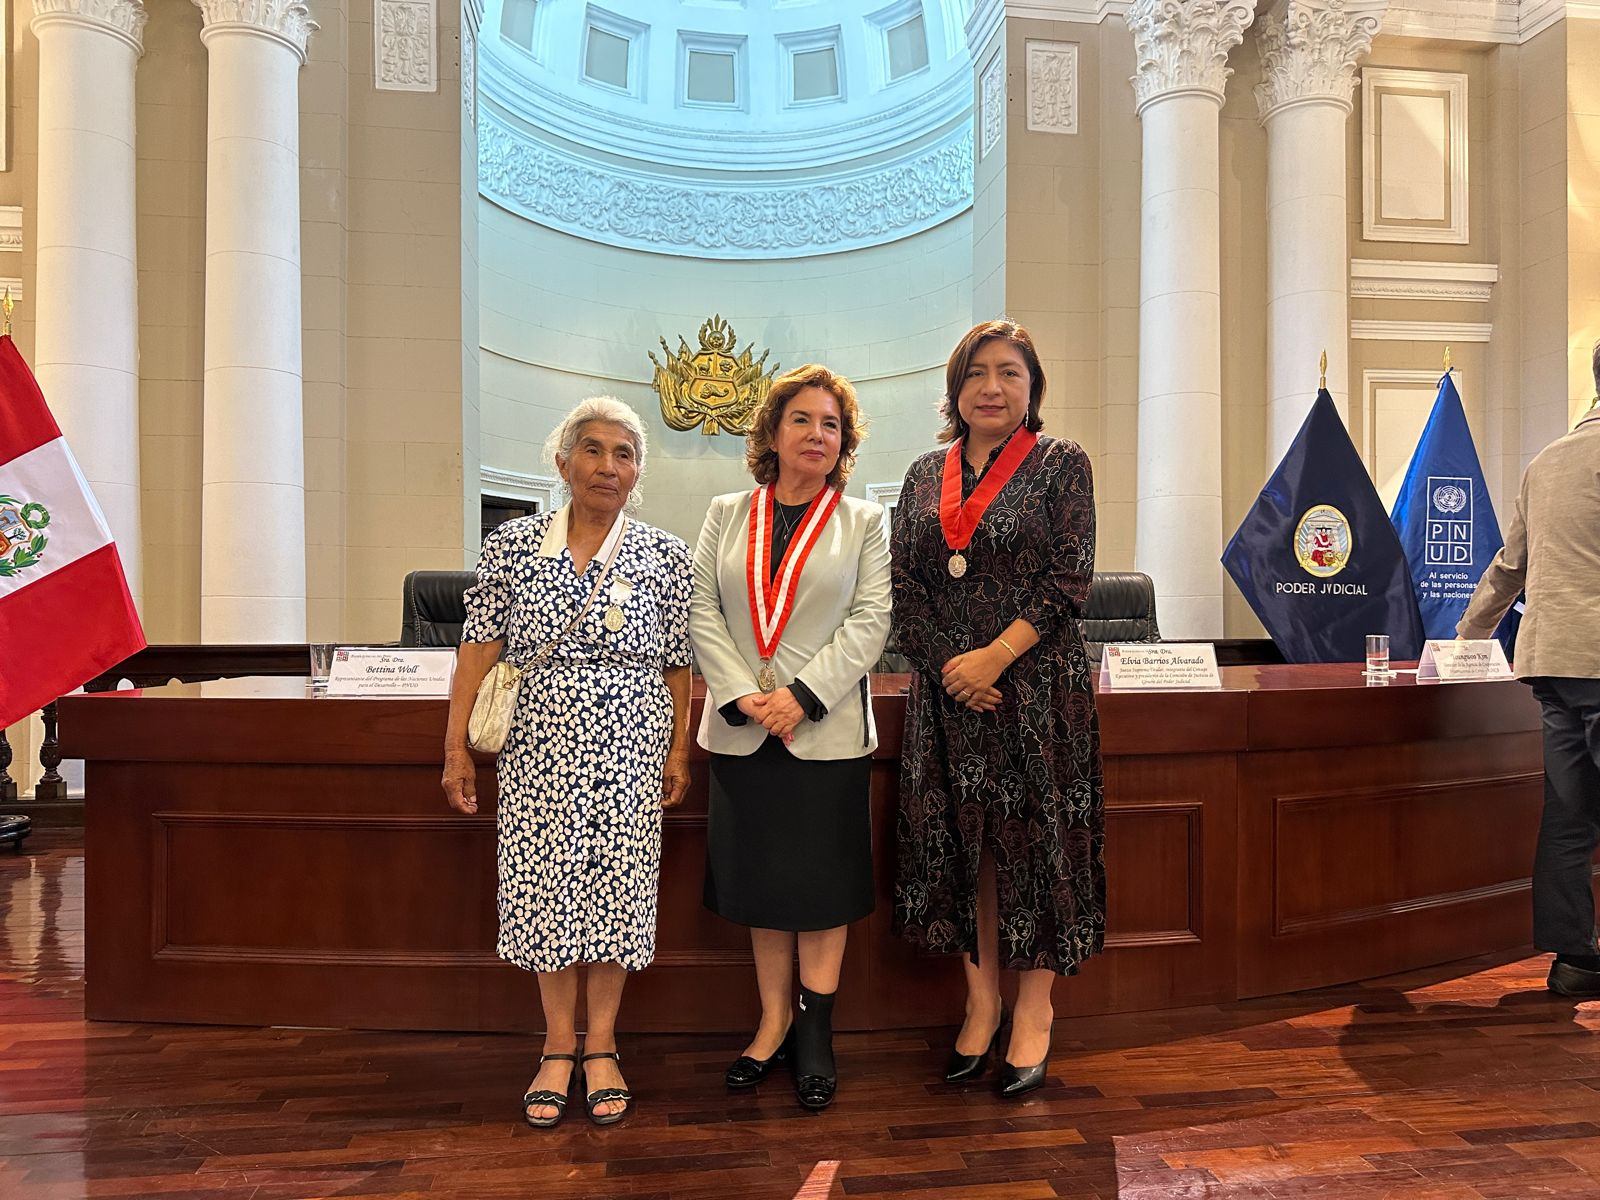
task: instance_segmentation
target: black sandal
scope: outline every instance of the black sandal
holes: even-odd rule
[[[597,1126],[607,1126],[619,1122],[631,1113],[633,1094],[627,1088],[602,1088],[592,1092],[586,1092],[586,1106],[590,1120]],[[615,1051],[583,1054],[579,1063],[585,1063],[591,1060],[609,1058],[620,1064],[620,1055]],[[602,1115],[595,1112],[598,1106],[604,1103],[622,1101],[625,1106],[616,1112]],[[587,1090],[587,1073],[584,1069],[585,1085]]]
[[[529,1126],[535,1128],[551,1128],[559,1124],[564,1117],[573,1073],[569,1071],[567,1090],[560,1093],[547,1089],[530,1090],[523,1095],[523,1118]],[[541,1068],[546,1061],[563,1061],[575,1063],[579,1061],[575,1054],[557,1054],[541,1055],[539,1062]],[[550,1106],[557,1110],[553,1117],[535,1118],[527,1110],[534,1106]]]

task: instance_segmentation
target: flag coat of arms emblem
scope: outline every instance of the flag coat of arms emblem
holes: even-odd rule
[[[1321,390],[1298,433],[1222,555],[1223,564],[1288,662],[1362,662],[1366,634],[1388,633],[1394,658],[1410,661],[1421,653],[1422,631],[1406,558],[1394,529],[1328,392]]]
[[[51,414],[35,380],[9,336],[0,336],[0,729],[12,724],[143,648],[145,641],[108,524]]]

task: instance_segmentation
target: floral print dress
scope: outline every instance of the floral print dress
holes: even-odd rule
[[[990,505],[967,548],[968,571],[958,580],[948,574],[949,555],[938,514],[945,451],[919,457],[905,477],[892,529],[894,647],[914,665],[903,745],[895,907],[895,927],[911,942],[930,951],[977,954],[976,891],[981,855],[990,853],[996,866],[1001,966],[1072,974],[1103,947],[1105,922],[1104,817],[1099,729],[1088,661],[1079,626],[1094,569],[1093,480],[1088,455],[1071,441],[1042,437]],[[1001,705],[993,714],[974,713],[943,692],[942,665],[958,653],[986,646],[1019,616],[1037,628],[1042,640],[998,677]],[[962,499],[970,496],[982,476],[963,460]]]
[[[663,771],[672,733],[673,707],[662,669],[689,665],[688,615],[692,578],[687,544],[644,523],[629,521],[608,580],[586,615],[543,666],[526,673],[498,768],[498,955],[526,969],[549,973],[577,963],[618,962],[631,971],[643,969],[654,957],[661,844]],[[468,591],[463,642],[505,640],[505,661],[524,666],[571,621],[591,592],[608,546],[578,575],[564,538],[565,510],[505,522],[485,538],[475,586]],[[615,633],[604,626],[605,611],[620,607],[624,623]]]

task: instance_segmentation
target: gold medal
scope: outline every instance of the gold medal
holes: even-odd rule
[[[606,611],[603,618],[604,628],[613,633],[619,632],[624,628],[625,618],[621,608],[612,604]]]
[[[775,671],[770,661],[763,660],[758,672],[757,678],[758,686],[763,693],[769,694],[777,690],[777,679]]]
[[[966,574],[968,567],[967,561],[964,555],[956,552],[948,561],[948,571],[953,578],[960,579]]]

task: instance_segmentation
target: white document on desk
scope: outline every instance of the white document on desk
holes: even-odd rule
[[[376,648],[342,647],[334,650],[327,695],[332,698],[449,698],[456,658],[455,650],[450,648]]]
[[[1131,644],[1108,644],[1103,649],[1099,686],[1102,691],[1122,690],[1214,690],[1222,688],[1213,643],[1135,643]]]

